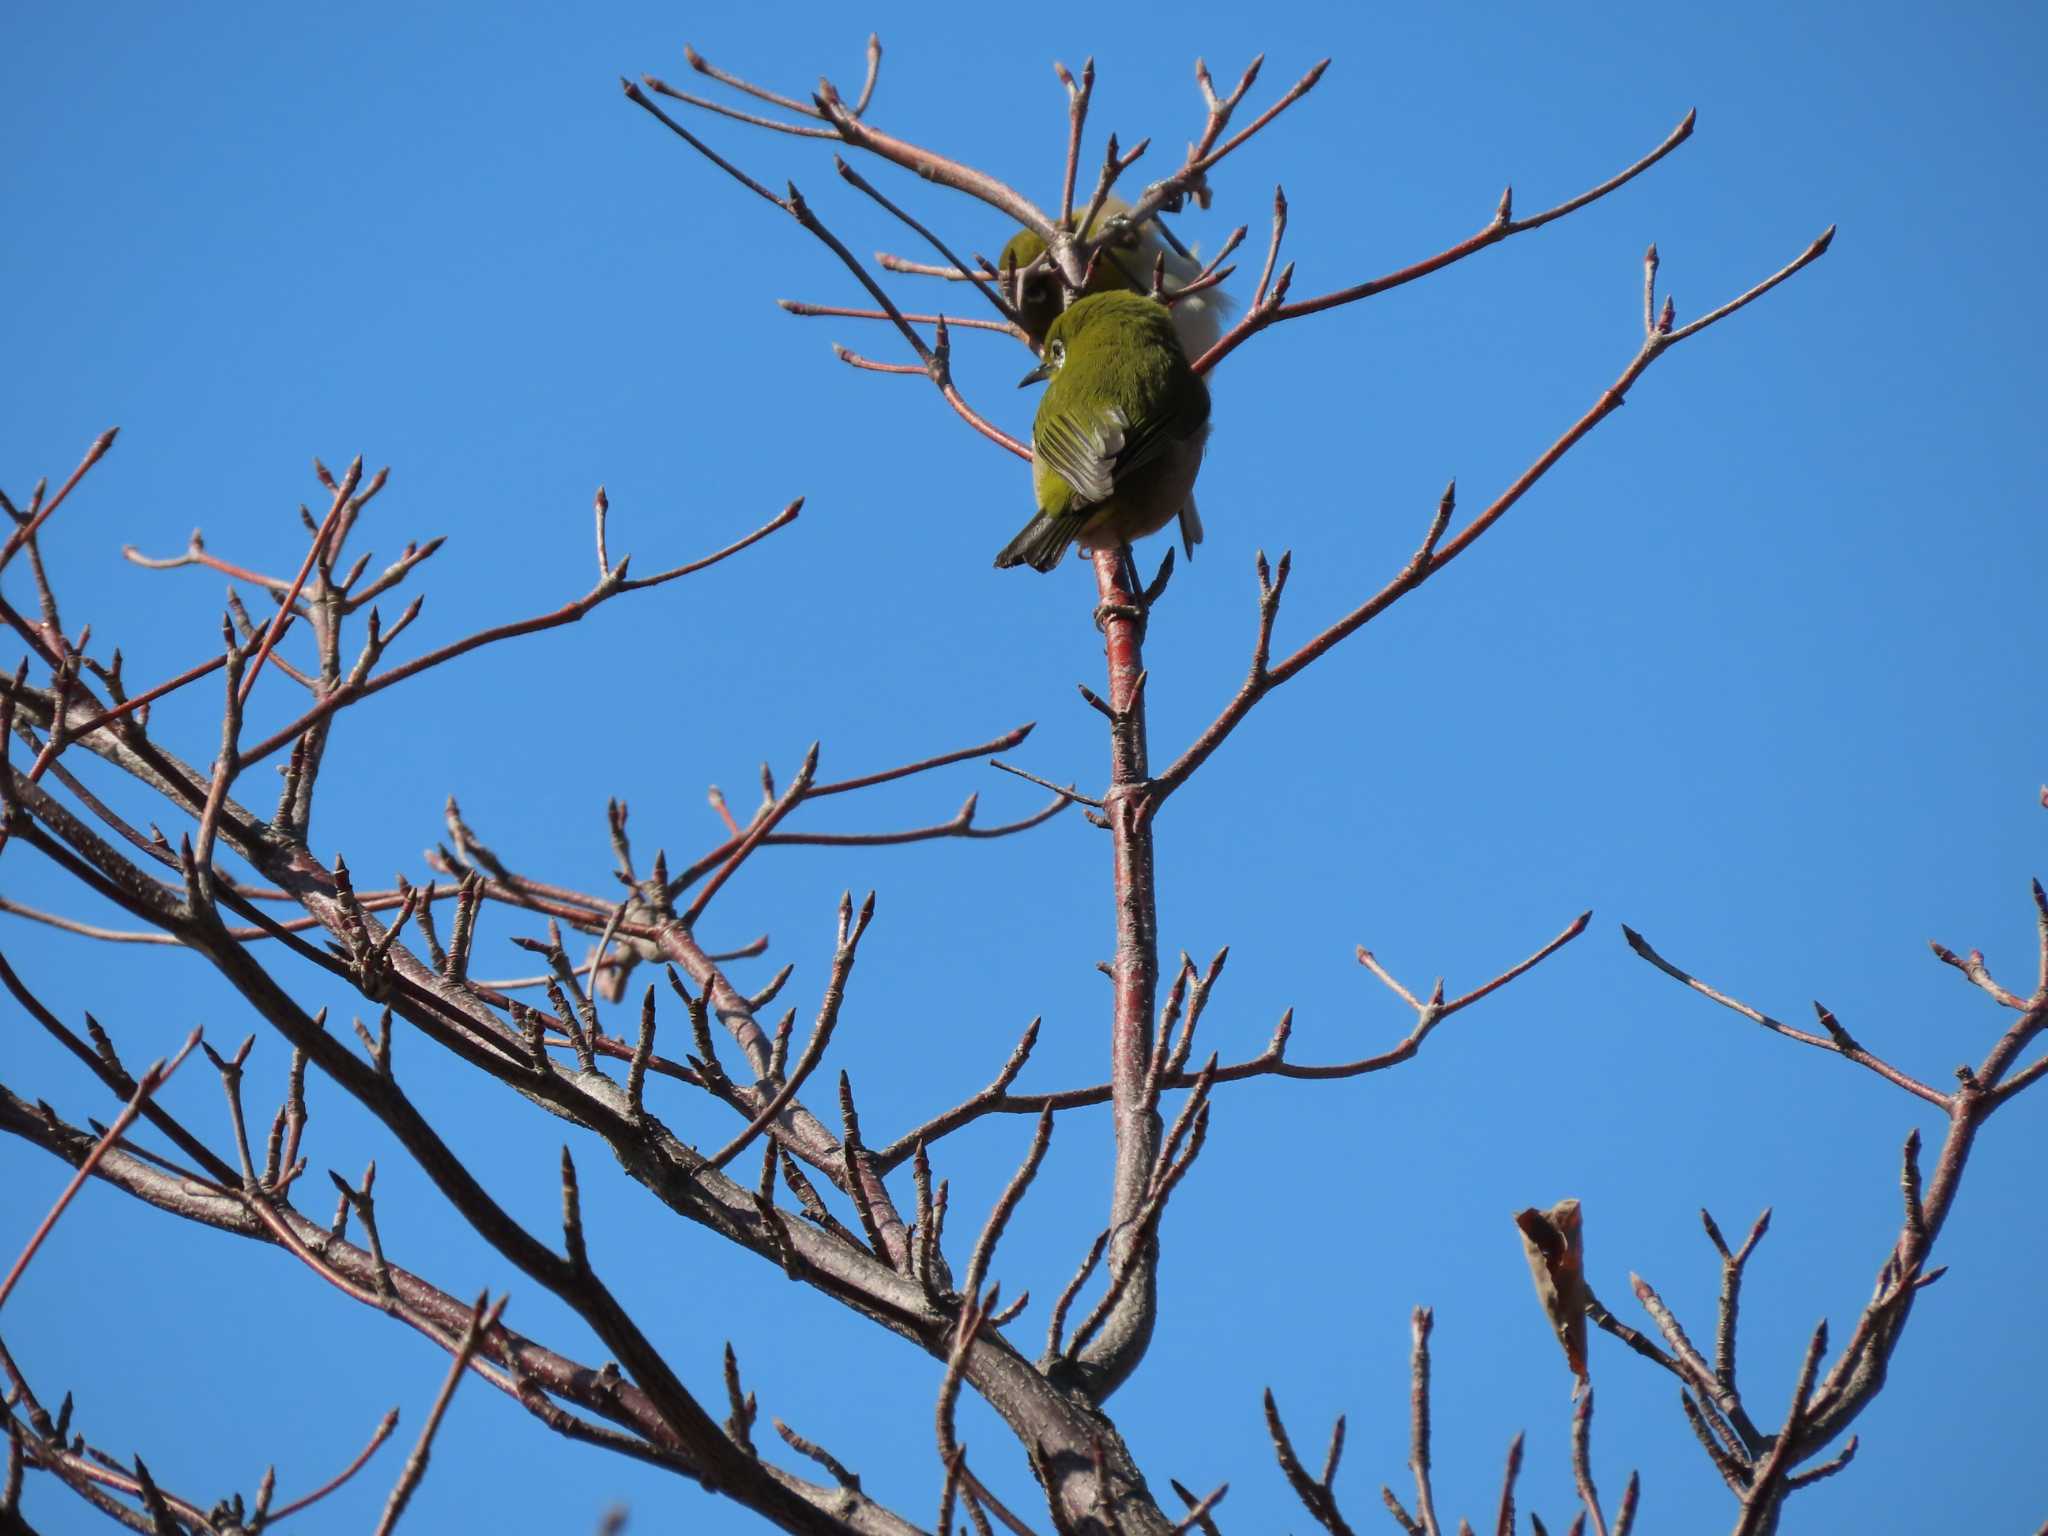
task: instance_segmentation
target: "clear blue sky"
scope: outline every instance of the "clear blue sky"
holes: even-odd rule
[[[1592,906],[1590,933],[1520,986],[1446,1025],[1416,1063],[1353,1083],[1236,1086],[1167,1221],[1164,1323],[1115,1413],[1156,1484],[1233,1485],[1219,1516],[1234,1533],[1308,1527],[1270,1463],[1257,1396],[1270,1383],[1304,1441],[1351,1415],[1341,1497],[1361,1530],[1404,1469],[1408,1309],[1436,1305],[1439,1502],[1482,1518],[1509,1435],[1529,1431],[1525,1503],[1567,1524],[1567,1379],[1534,1305],[1509,1212],[1580,1196],[1593,1284],[1625,1316],[1638,1269],[1707,1334],[1716,1274],[1695,1211],[1736,1229],[1775,1206],[1743,1313],[1754,1406],[1774,1420],[1814,1320],[1846,1330],[1896,1227],[1898,1142],[1932,1117],[1875,1079],[1711,1009],[1629,955],[1617,923],[1781,1017],[1823,998],[1861,1039],[1933,1081],[1981,1054],[2003,1017],[1924,947],[1979,945],[2015,986],[2033,977],[2028,875],[2048,872],[2042,658],[2044,398],[2034,354],[2044,31],[2035,7],[1410,8],[1189,6],[1062,29],[1023,8],[611,7],[601,20],[548,8],[12,8],[0,25],[7,365],[0,387],[0,483],[18,497],[116,422],[123,437],[50,539],[71,609],[157,678],[216,645],[219,577],[125,566],[123,543],[171,554],[199,524],[218,553],[274,570],[296,562],[310,455],[393,466],[364,538],[381,554],[441,532],[419,644],[553,605],[590,584],[589,496],[610,487],[614,544],[645,569],[705,552],[804,494],[801,521],[732,564],[362,707],[336,738],[313,835],[364,875],[419,870],[451,791],[503,855],[549,879],[605,890],[604,797],[629,799],[641,848],[693,852],[715,837],[706,784],[745,800],[762,757],[786,775],[816,737],[827,774],[855,773],[1040,721],[1019,761],[1052,779],[1101,782],[1104,742],[1072,684],[1101,674],[1082,567],[1041,578],[988,565],[1028,509],[1023,468],[963,430],[922,383],[842,369],[828,340],[895,356],[883,331],[780,314],[776,297],[859,301],[830,257],[619,99],[618,74],[686,75],[682,45],[801,93],[821,71],[853,89],[871,24],[889,49],[874,118],[1054,198],[1065,110],[1049,61],[1098,59],[1097,124],[1170,158],[1199,125],[1191,56],[1225,77],[1265,49],[1264,97],[1329,53],[1319,91],[1215,176],[1216,208],[1181,224],[1210,247],[1287,184],[1300,293],[1376,275],[1472,231],[1511,179],[1523,210],[1554,203],[1627,164],[1697,106],[1696,139],[1620,195],[1429,282],[1256,340],[1221,370],[1202,498],[1211,537],[1156,617],[1150,660],[1155,752],[1168,754],[1236,687],[1251,637],[1253,549],[1295,551],[1282,643],[1348,607],[1406,558],[1449,474],[1477,508],[1595,399],[1637,345],[1641,248],[1655,239],[1683,322],[1842,227],[1831,255],[1752,310],[1678,350],[1468,560],[1264,706],[1161,821],[1161,917],[1167,950],[1233,950],[1205,1035],[1230,1058],[1255,1050],[1288,1005],[1301,1059],[1346,1059],[1397,1039],[1406,1014],[1352,959],[1362,941],[1412,984],[1475,984]],[[274,1253],[177,1226],[98,1188],[81,1198],[11,1304],[4,1332],[46,1394],[78,1391],[80,1428],[207,1500],[277,1460],[286,1497],[326,1478],[394,1402],[415,1432],[446,1358]],[[1073,817],[1006,843],[761,857],[717,903],[708,941],[770,933],[807,1015],[843,886],[881,892],[836,1051],[878,1136],[984,1083],[1031,1015],[1047,1020],[1030,1086],[1101,1078],[1110,918],[1102,837]],[[2020,1531],[2047,1517],[2040,1165],[2048,1107],[2036,1099],[1992,1123],[1941,1251],[1955,1269],[1919,1306],[1855,1468],[1796,1502],[1788,1530]],[[930,1520],[933,1363],[664,1213],[585,1145],[594,1257],[708,1399],[728,1334],[763,1405],[862,1470],[873,1494]],[[685,1485],[549,1436],[473,1382],[446,1425],[411,1528],[581,1531],[622,1500],[639,1530],[755,1528]],[[88,1007],[141,1060],[201,1022],[224,1044],[251,1026],[195,959],[97,948],[8,920],[0,944],[71,1021]],[[374,1155],[394,1255],[458,1293],[511,1286],[509,1321],[595,1360],[599,1347],[461,1230],[385,1137],[316,1081],[308,1155],[353,1175]],[[1646,1531],[1722,1530],[1732,1507],[1679,1421],[1672,1384],[1602,1337],[1593,1347],[1601,1485],[1643,1471]],[[550,1230],[559,1129],[400,1037],[399,1070],[512,1207]],[[1033,1330],[1102,1219],[1103,1115],[1066,1122],[998,1267]],[[812,145],[713,123],[702,131],[763,178],[793,177],[856,250],[898,241]],[[1037,791],[971,764],[817,816],[849,830],[941,819],[972,789],[992,818],[1036,807]],[[111,1114],[102,1092],[8,1010],[5,1078],[77,1119]],[[1007,1119],[946,1145],[963,1244],[1029,1137]],[[0,1146],[0,1249],[9,1252],[63,1182],[57,1164]],[[1009,342],[961,338],[963,385],[1013,431],[1029,421]],[[880,173],[962,245],[992,251],[1008,233],[985,209]],[[391,1450],[303,1529],[364,1530],[397,1469]],[[8,895],[98,917],[20,847],[0,867]],[[211,693],[158,718],[191,758],[209,756]],[[169,1101],[224,1138],[218,1087],[198,1064]],[[1029,1505],[997,1426],[970,1413],[965,1438]],[[40,1484],[28,1508],[46,1531],[101,1528]],[[261,1035],[250,1082],[267,1103],[286,1056]],[[702,1102],[661,1107],[691,1137],[727,1133]],[[494,920],[492,970],[528,969]]]

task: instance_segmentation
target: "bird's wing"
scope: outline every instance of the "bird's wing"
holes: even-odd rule
[[[1073,489],[1077,505],[1094,505],[1111,497],[1118,483],[1157,460],[1174,445],[1199,432],[1210,414],[1207,392],[1197,381],[1195,389],[1183,392],[1179,410],[1152,413],[1133,427],[1120,408],[1108,404],[1089,416],[1054,410],[1037,423],[1033,448],[1040,463],[1053,470]]]
[[[1210,402],[1206,388],[1199,379],[1188,378],[1185,382],[1193,386],[1179,390],[1176,409],[1153,410],[1135,425],[1124,430],[1122,445],[1113,464],[1113,477],[1124,479],[1155,461],[1184,441],[1201,433],[1209,418]]]
[[[1077,505],[1091,505],[1107,500],[1114,491],[1114,480],[1126,443],[1126,423],[1121,411],[1111,405],[1091,413],[1048,411],[1036,425],[1033,447],[1038,462],[1057,473],[1073,491]]]

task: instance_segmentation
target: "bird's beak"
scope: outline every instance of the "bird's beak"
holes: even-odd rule
[[[1049,377],[1052,370],[1052,364],[1048,361],[1042,361],[1039,365],[1024,376],[1017,385],[1021,389],[1044,381]]]

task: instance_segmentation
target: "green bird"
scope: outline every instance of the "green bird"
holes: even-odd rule
[[[1019,385],[1048,382],[1033,425],[1035,516],[994,560],[998,569],[1023,564],[1048,572],[1078,539],[1090,548],[1125,543],[1160,529],[1177,516],[1188,555],[1203,534],[1192,493],[1209,428],[1210,399],[1203,381],[1192,372],[1166,307],[1142,295],[1118,291],[1083,296],[1050,323],[1039,364]]]
[[[1190,282],[1204,269],[1201,262],[1179,252],[1165,241],[1157,224],[1149,220],[1102,248],[1082,296],[1115,291],[1150,294],[1155,263],[1164,255],[1164,288],[1170,294]],[[1021,322],[1033,347],[1042,348],[1053,321],[1062,312],[1064,295],[1059,276],[1043,258],[1048,250],[1043,237],[1027,229],[1016,232],[1004,247],[997,265],[1000,272],[1019,274],[1018,291],[1013,295]],[[1220,338],[1232,300],[1213,286],[1171,305],[1174,324],[1187,357],[1197,358]],[[1127,212],[1128,206],[1113,195],[1107,197],[1093,229]]]

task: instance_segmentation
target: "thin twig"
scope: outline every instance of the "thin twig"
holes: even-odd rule
[[[1602,183],[1541,213],[1518,220],[1511,216],[1511,199],[1504,197],[1493,218],[1479,232],[1431,256],[1366,282],[1291,303],[1254,304],[1237,325],[1192,365],[1198,374],[1207,372],[1244,341],[1272,324],[1362,300],[1427,276],[1516,235],[1558,220],[1608,195],[1654,166],[1691,137],[1696,121],[1696,112],[1689,111],[1679,125],[1653,150]]]
[[[203,1037],[203,1028],[195,1025],[178,1052],[166,1063],[160,1059],[145,1070],[124,1108],[83,1159],[53,1206],[35,1229],[0,1285],[0,1308],[4,1306],[32,1259],[62,1214],[107,1153],[142,1112],[146,1104],[177,1069]]]
[[[487,1295],[479,1297],[446,1375],[411,1454],[407,1458],[376,1527],[373,1536],[390,1536],[426,1469],[433,1440],[450,1403],[483,1339],[497,1324],[509,1297],[502,1295],[492,1304]]]
[[[1832,1015],[1821,1009],[1822,1023],[1836,1025],[1823,1037],[1789,1026],[1704,983],[1663,958],[1640,934],[1623,924],[1623,937],[1638,955],[1658,969],[1711,1000],[1786,1038],[1843,1056],[1901,1088],[1946,1111],[1950,1106],[1950,1097],[1908,1075],[1861,1047],[1834,1020]]]
[[[1835,230],[1831,227],[1793,260],[1737,298],[1694,324],[1677,331],[1649,330],[1633,359],[1596,401],[1484,510],[1444,543],[1437,542],[1445,530],[1443,507],[1418,551],[1379,591],[1275,665],[1267,666],[1262,652],[1255,651],[1253,668],[1231,701],[1166,770],[1149,781],[1147,807],[1153,811],[1214,752],[1263,697],[1292,678],[1444,568],[1484,535],[1589,432],[1622,405],[1630,389],[1648,368],[1672,346],[1757,299],[1820,258],[1829,247]],[[1230,335],[1217,348],[1232,344]]]
[[[311,1492],[271,1512],[269,1519],[272,1523],[282,1520],[320,1501],[343,1485],[368,1463],[394,1431],[399,1421],[398,1410],[394,1408],[386,1412],[367,1443],[353,1460],[335,1476]]]

